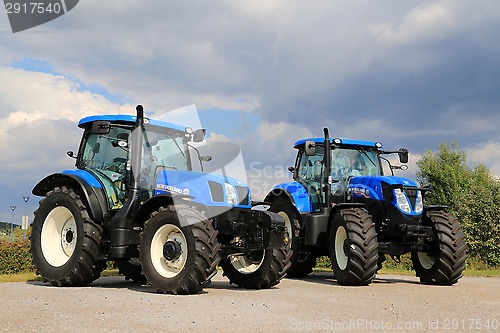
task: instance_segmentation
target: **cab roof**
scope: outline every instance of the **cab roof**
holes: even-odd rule
[[[358,140],[343,138],[338,138],[340,139],[342,143],[339,145],[349,145],[358,146],[373,147],[377,147],[377,142],[373,141],[368,141]],[[302,139],[295,142],[294,147],[296,149],[298,149],[304,145],[306,141],[313,141],[318,144],[324,144],[324,140],[323,136],[318,138],[312,138]],[[330,138],[330,143],[333,144],[333,140],[336,140],[337,138]],[[382,148],[381,144],[378,148]]]
[[[92,123],[96,121],[108,121],[112,123],[124,124],[128,124],[132,125],[136,122],[137,116],[133,115],[115,114],[117,115],[98,115],[86,117],[80,120],[78,124],[79,128],[83,128]],[[144,122],[152,125],[166,128],[170,128],[175,130],[184,131],[186,127],[176,124],[162,121],[145,117]]]

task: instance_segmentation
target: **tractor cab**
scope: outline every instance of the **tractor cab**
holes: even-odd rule
[[[339,203],[347,201],[349,185],[354,177],[371,177],[384,176],[384,171],[381,160],[388,161],[390,170],[405,167],[394,166],[385,158],[380,155],[387,153],[394,153],[382,151],[382,143],[376,142],[336,138],[330,140],[330,172],[326,171],[327,176],[325,178],[325,167],[326,163],[324,138],[311,138],[297,141],[293,147],[298,150],[295,168],[291,168],[294,173],[294,180],[306,188],[310,195],[314,211],[318,212],[327,201],[324,189],[325,185],[330,186],[330,199],[332,203]],[[401,155],[400,162],[407,162],[407,153],[406,149],[401,149]],[[406,152],[406,161],[403,153]]]
[[[137,134],[142,135],[142,147],[138,151],[141,156],[133,156],[134,152],[131,148],[133,144],[135,117],[126,115],[116,115],[112,116],[96,116],[83,118],[78,125],[85,130],[79,150],[77,161],[77,167],[90,173],[103,185],[107,198],[109,209],[113,211],[122,208],[128,197],[129,190],[132,185],[132,175],[136,174],[141,195],[144,201],[153,196],[155,181],[160,170],[177,170],[188,171],[192,169],[188,143],[193,140],[193,131],[189,128],[183,128],[174,124],[146,121],[144,130]],[[131,172],[134,166],[132,162],[135,158],[141,163],[135,173]],[[198,135],[195,140],[202,141],[204,137]]]

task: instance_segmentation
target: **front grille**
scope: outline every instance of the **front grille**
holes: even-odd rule
[[[416,201],[417,191],[416,189],[412,188],[405,187],[404,189],[411,205],[414,209]]]
[[[208,183],[213,201],[216,202],[223,202],[224,200],[224,194],[222,185],[218,183],[210,181],[208,181]]]
[[[239,186],[235,186],[237,193],[239,198],[240,204],[244,205],[248,205],[249,201],[248,194],[248,188]]]

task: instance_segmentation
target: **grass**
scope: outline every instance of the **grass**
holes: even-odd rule
[[[38,276],[33,272],[27,272],[29,273],[24,273],[5,275],[0,275],[0,283],[7,282],[17,282],[40,281],[42,280],[40,276]],[[490,268],[488,269],[466,269],[463,274],[464,276],[475,277],[500,277],[500,268]],[[377,273],[380,274],[403,275],[408,276],[414,276],[415,274],[414,270],[410,270],[395,268],[390,268],[384,267]],[[118,269],[107,269],[101,273],[101,277],[118,276]],[[331,269],[327,268],[315,268],[314,271],[331,271]]]
[[[4,275],[0,275],[0,283],[7,282],[19,282],[38,281],[42,281],[41,277],[35,274],[35,272],[29,272],[25,273],[12,274]],[[101,274],[101,277],[116,276],[118,276],[118,269],[108,269],[104,270]]]
[[[19,282],[36,281],[40,281],[42,280],[40,276],[38,276],[33,272],[28,272],[26,273],[21,273],[4,275],[0,275],[0,283],[5,282]]]

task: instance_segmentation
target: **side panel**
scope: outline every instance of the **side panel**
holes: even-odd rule
[[[372,176],[366,176],[362,177],[353,177],[349,183],[348,190],[347,189],[348,196],[352,197],[354,200],[359,199],[369,199],[383,201],[385,200],[382,191],[382,187],[380,177]]]
[[[206,206],[213,207],[218,207],[230,209],[234,207],[251,209],[248,186],[232,178],[209,174],[189,171],[167,170],[162,170],[157,173],[155,184],[154,195],[168,194],[177,195],[191,196],[193,201]],[[226,193],[224,187],[225,182],[235,187],[237,196],[240,203],[234,206],[227,203]],[[217,189],[217,195],[213,192]]]

